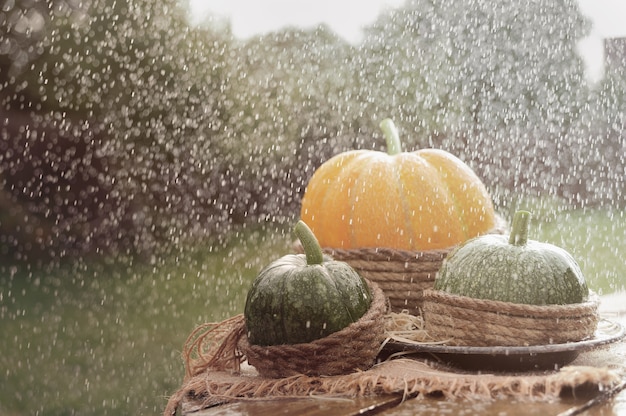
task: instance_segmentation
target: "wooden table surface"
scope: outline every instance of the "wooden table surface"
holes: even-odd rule
[[[517,402],[510,400],[500,400],[481,402],[463,400],[455,401],[429,397],[403,398],[399,396],[384,396],[349,398],[306,398],[255,400],[236,402],[205,409],[187,409],[183,414],[187,416],[223,416],[246,415],[262,416],[287,415],[321,416],[382,415],[392,416],[427,415],[496,415],[500,416],[547,415],[572,416],[582,414],[590,416],[617,415],[626,415],[626,378],[623,378],[621,384],[612,391],[607,391],[585,397],[566,397],[554,402]],[[583,353],[570,365],[586,365],[599,362],[607,362],[612,367],[616,368],[626,377],[626,340],[622,341],[600,349]],[[626,326],[626,292],[602,297],[600,311],[602,316]]]

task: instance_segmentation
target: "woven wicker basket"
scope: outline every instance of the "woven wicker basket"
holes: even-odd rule
[[[372,302],[369,310],[358,320],[342,330],[333,333],[323,338],[306,343],[285,345],[263,346],[253,345],[248,342],[247,336],[243,336],[239,341],[238,347],[246,356],[248,361],[263,377],[277,378],[286,377],[302,374],[313,376],[330,376],[350,373],[356,370],[366,370],[373,365],[385,338],[384,325],[384,316],[387,312],[387,302],[383,292],[375,283],[367,282],[372,293]]]
[[[324,249],[326,253],[332,256],[335,260],[344,261],[354,268],[361,276],[378,284],[389,300],[391,311],[398,312],[405,310],[414,315],[419,315],[419,310],[422,305],[423,291],[433,287],[435,277],[445,257],[452,249],[415,252],[384,248],[373,249],[365,248],[352,250]]]
[[[392,312],[408,311],[411,315],[420,315],[423,298],[423,291],[433,287],[435,277],[445,258],[455,247],[443,249],[416,252],[387,248],[365,248],[346,250],[342,249],[324,248],[324,252],[336,260],[343,261],[349,264],[363,277],[377,283],[381,288],[389,300]],[[496,226],[488,233],[493,234],[503,234],[507,232],[507,223],[498,215]]]
[[[583,303],[564,305],[531,305],[480,299],[450,294],[442,291],[429,289],[424,292],[423,315],[426,330],[433,338],[444,341],[449,345],[480,346],[524,346],[554,344],[579,341],[593,336],[597,326],[599,298],[591,292],[589,300]]]

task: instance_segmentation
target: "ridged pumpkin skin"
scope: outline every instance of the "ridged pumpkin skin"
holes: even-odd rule
[[[425,149],[413,152],[401,152],[393,154],[366,150],[349,151],[335,156],[320,166],[309,181],[302,200],[301,217],[311,228],[323,247],[350,249],[369,247],[384,247],[416,251],[448,248],[489,231],[495,226],[496,217],[490,196],[482,182],[472,170],[458,158],[443,150]]]
[[[329,256],[323,256],[318,244],[312,257],[310,247],[302,241],[306,254],[287,255],[273,262],[260,272],[248,293],[244,311],[249,343],[263,346],[305,343],[322,338],[346,327],[360,319],[369,309],[371,302],[371,295],[366,282],[346,263],[332,260]]]
[[[474,298],[503,301],[521,304],[543,305],[580,303],[587,300],[589,291],[579,265],[567,251],[551,244],[526,239],[525,233],[528,227],[528,218],[519,220],[519,215],[531,215],[526,212],[518,212],[510,236],[496,235],[485,235],[469,240],[449,254],[438,273],[434,285],[434,289]],[[525,231],[517,227],[526,227]],[[520,232],[525,236],[519,238]]]

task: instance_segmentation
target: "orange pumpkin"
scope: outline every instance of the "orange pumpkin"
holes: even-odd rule
[[[322,247],[349,249],[371,247],[383,247],[416,251],[448,248],[491,230],[496,225],[496,216],[491,199],[484,185],[474,172],[458,158],[443,150],[425,149],[413,152],[402,152],[397,131],[391,120],[385,120],[380,124],[387,141],[388,153],[368,150],[355,150],[339,154],[328,160],[317,169],[306,188],[301,207],[301,219],[310,226]]]

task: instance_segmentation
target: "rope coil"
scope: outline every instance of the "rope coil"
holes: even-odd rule
[[[324,250],[336,260],[343,261],[347,263],[357,271],[362,277],[378,284],[389,300],[392,312],[400,312],[407,309],[412,315],[418,315],[423,299],[423,291],[433,287],[435,277],[446,256],[453,248],[418,252],[412,252],[387,248],[364,248],[351,250],[331,249]]]
[[[563,305],[532,305],[472,298],[429,289],[424,292],[423,312],[426,332],[435,339],[449,339],[448,345],[483,346],[524,346],[552,344],[579,341],[593,336],[599,319],[597,310],[599,303],[598,296],[592,293],[588,301],[583,303]]]

